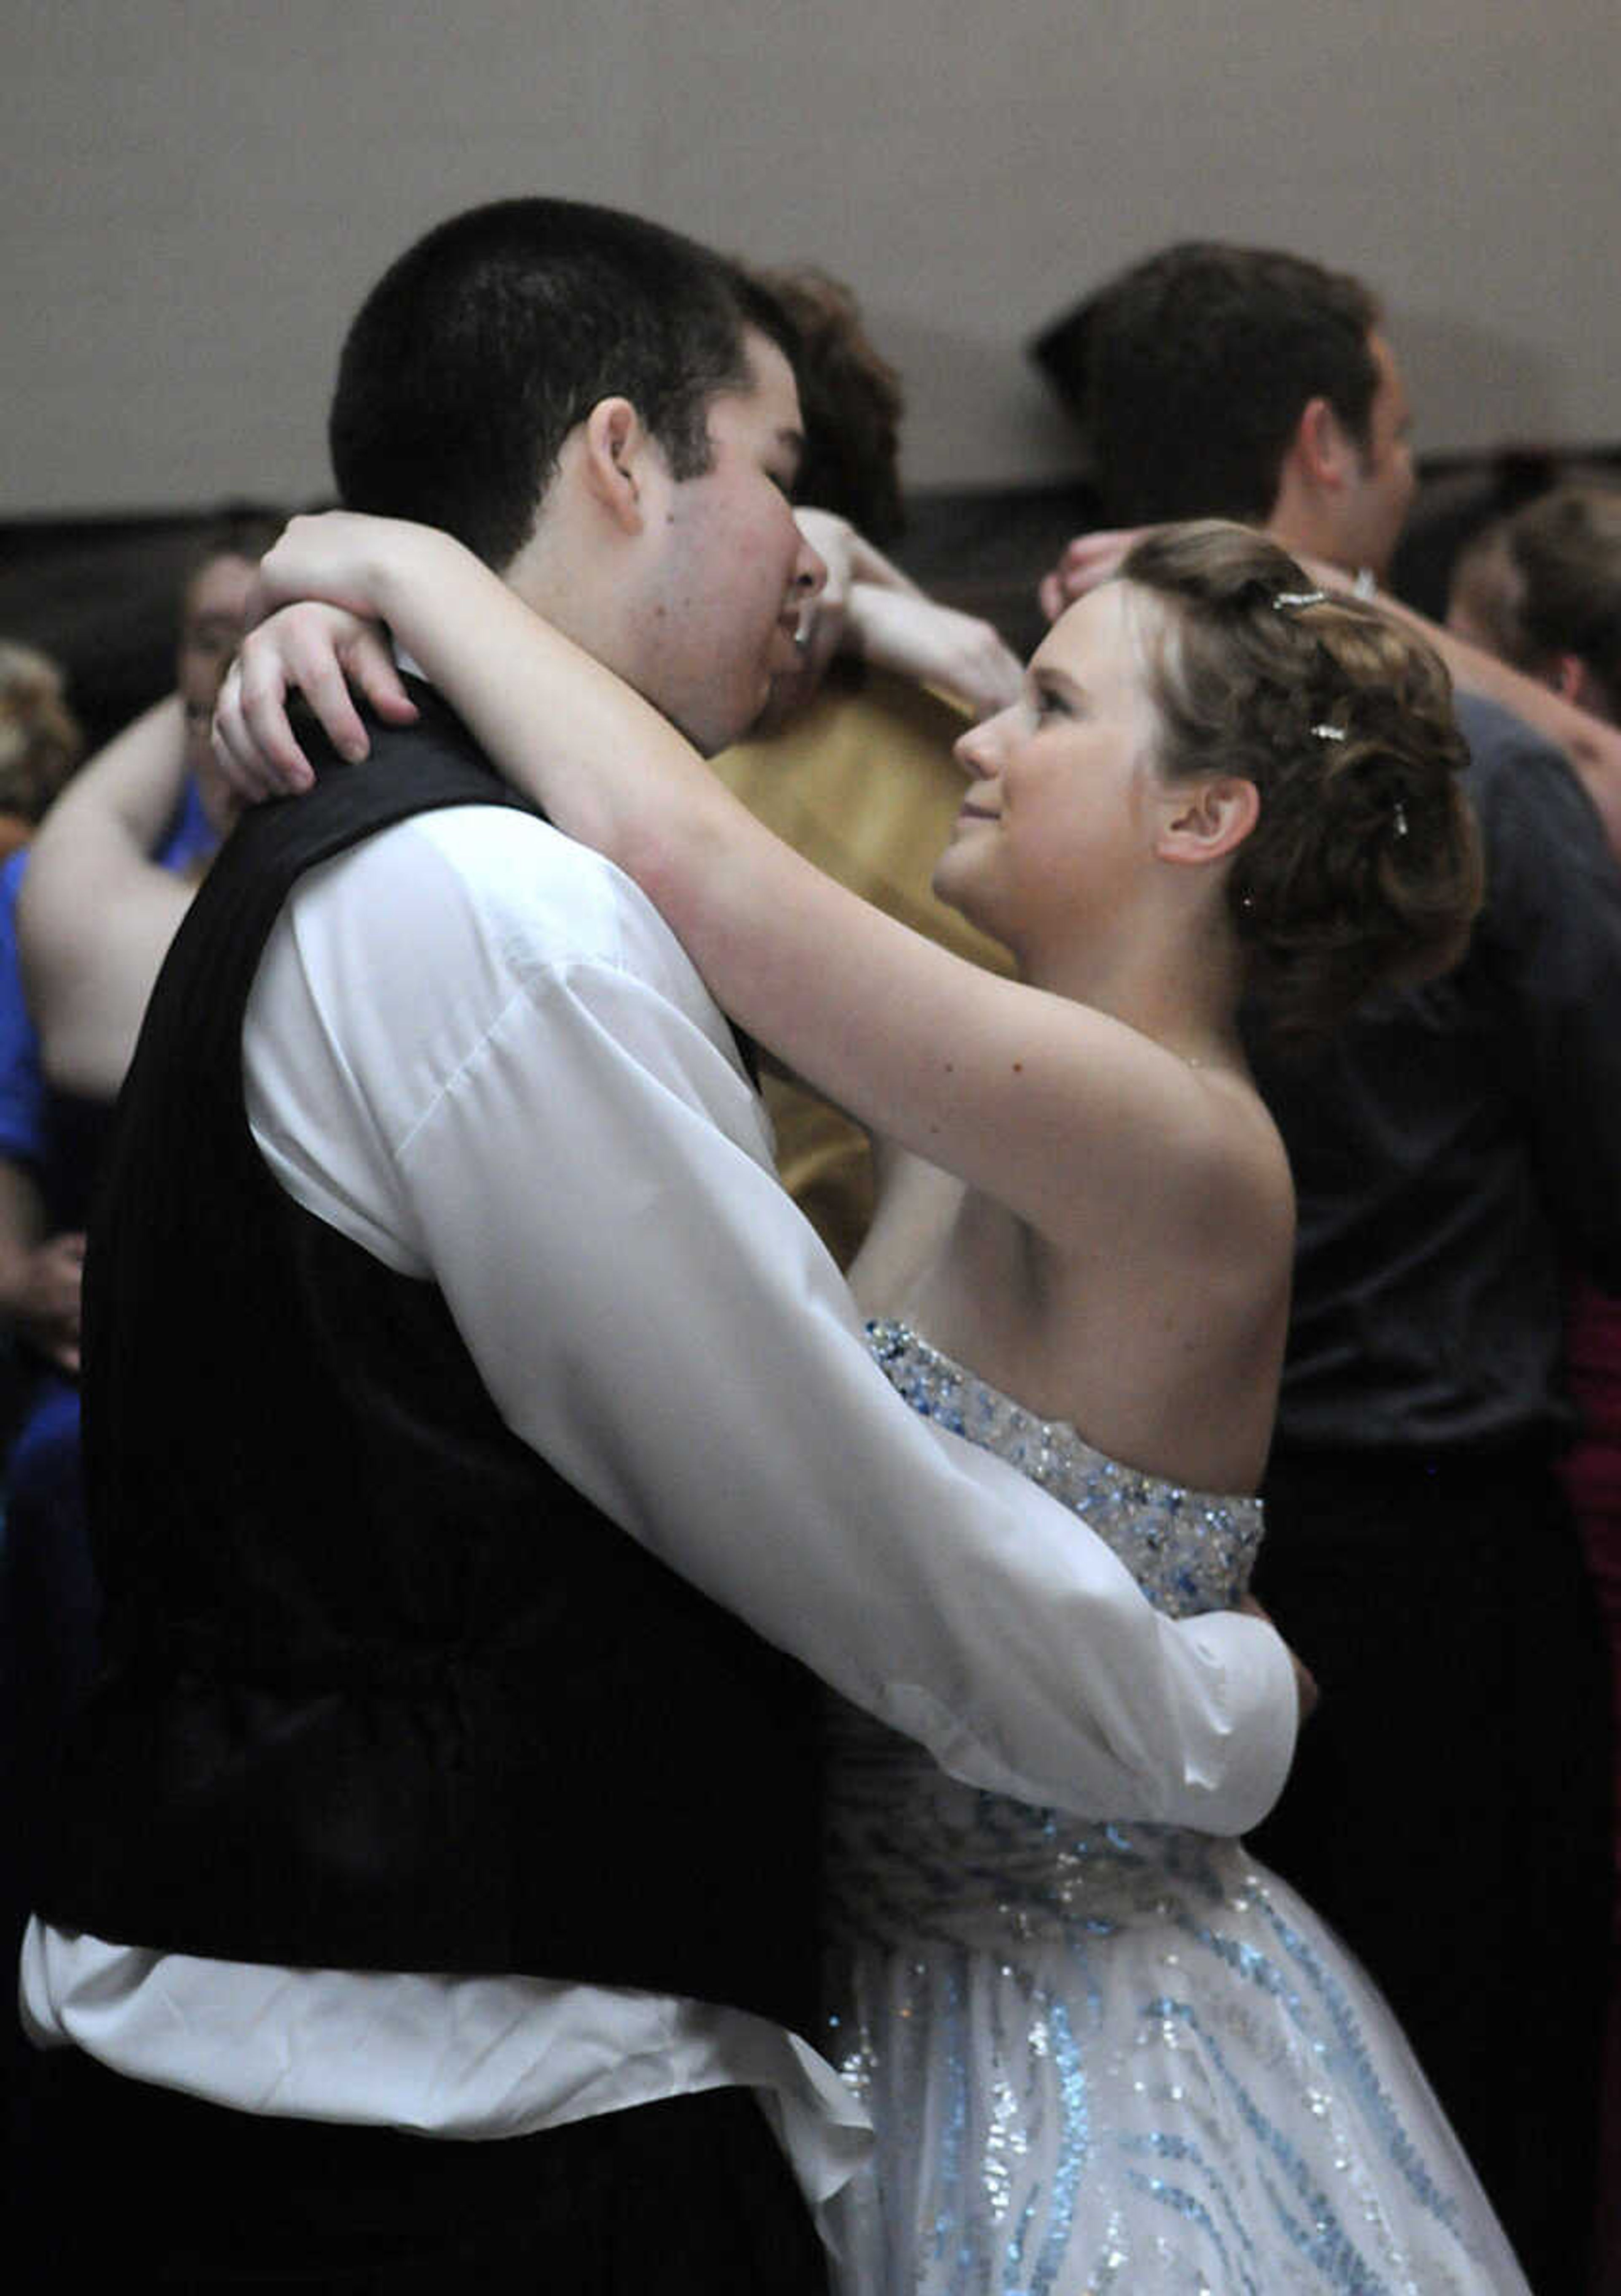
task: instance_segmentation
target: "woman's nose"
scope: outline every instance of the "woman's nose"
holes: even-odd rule
[[[953,752],[959,765],[967,774],[978,778],[988,778],[995,773],[998,752],[998,730],[1007,712],[999,712],[996,716],[967,729],[959,737],[953,746]]]

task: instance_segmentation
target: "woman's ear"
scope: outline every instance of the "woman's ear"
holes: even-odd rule
[[[1247,838],[1260,816],[1260,800],[1255,783],[1239,776],[1209,776],[1171,787],[1165,791],[1166,816],[1155,848],[1159,857],[1180,864],[1198,865],[1224,858]]]
[[[589,495],[625,532],[638,532],[646,517],[646,488],[651,474],[654,445],[632,403],[621,396],[604,398],[593,406],[583,422],[580,473]]]

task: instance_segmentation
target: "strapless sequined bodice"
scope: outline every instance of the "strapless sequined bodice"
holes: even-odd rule
[[[826,1876],[830,1925],[893,1940],[911,1931],[992,1951],[1043,1931],[1066,1934],[1082,1899],[1090,1920],[1129,1921],[1158,1901],[1172,1867],[1198,1890],[1209,1844],[1178,1829],[1101,1812],[1093,1824],[978,1790],[946,1775],[917,1745],[835,1700],[828,1715],[829,1764]],[[1047,1421],[970,1373],[898,1321],[868,1323],[868,1346],[895,1389],[914,1409],[1005,1460],[1077,1515],[1127,1566],[1155,1605],[1173,1617],[1229,1608],[1242,1595],[1263,1530],[1260,1500],[1199,1493],[1112,1461],[1065,1423]]]
[[[899,1393],[918,1412],[1001,1457],[1082,1519],[1132,1572],[1150,1602],[1173,1618],[1233,1607],[1245,1592],[1263,1527],[1259,1498],[1199,1493],[1114,1461],[1090,1444],[1067,1423],[1044,1420],[949,1358],[900,1321],[874,1321],[868,1324],[868,1347]]]

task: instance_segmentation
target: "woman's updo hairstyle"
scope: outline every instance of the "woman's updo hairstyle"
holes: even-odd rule
[[[1154,530],[1133,547],[1120,570],[1126,581],[1154,593],[1164,609],[1164,628],[1150,643],[1150,686],[1165,732],[1158,767],[1168,781],[1219,774],[1250,780],[1261,799],[1256,825],[1234,857],[1227,888],[1231,916],[1270,1027],[1280,1043],[1303,1048],[1328,1036],[1369,994],[1445,972],[1463,953],[1484,888],[1477,829],[1458,776],[1468,755],[1452,715],[1450,677],[1437,655],[1370,604],[1325,596],[1285,551],[1249,528],[1206,520]]]

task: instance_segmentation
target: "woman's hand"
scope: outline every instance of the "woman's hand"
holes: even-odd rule
[[[962,699],[979,718],[993,715],[1016,698],[1021,684],[1020,664],[990,622],[940,604],[917,593],[858,580],[852,588],[848,608],[849,645],[869,661],[917,683],[941,688]]]
[[[1068,544],[1053,569],[1041,579],[1038,593],[1041,610],[1049,622],[1055,620],[1068,606],[1097,586],[1116,577],[1126,554],[1150,529],[1140,527],[1127,529],[1096,529],[1077,537]]]
[[[80,1306],[85,1238],[82,1233],[64,1231],[19,1252],[7,1274],[7,1288],[2,1305],[19,1335],[57,1370],[75,1378],[79,1371]]]
[[[820,556],[827,571],[821,591],[803,607],[797,638],[800,659],[796,670],[773,677],[769,701],[758,723],[759,730],[769,731],[780,726],[810,703],[819,691],[832,660],[845,644],[847,608],[857,552],[865,546],[848,521],[835,513],[802,506],[794,513],[802,533]]]
[[[813,698],[835,653],[850,652],[917,684],[934,685],[959,697],[980,717],[993,714],[1015,697],[1020,684],[1020,666],[990,623],[934,603],[843,517],[815,508],[800,508],[795,513],[800,528],[824,562],[827,576],[819,596],[807,607],[800,636],[802,664],[796,675],[776,678],[761,729],[778,727]]]
[[[437,584],[471,557],[463,545],[440,531],[412,522],[334,511],[293,518],[260,564],[249,610],[259,627],[249,634],[224,684],[215,717],[214,750],[221,772],[238,798],[250,802],[306,790],[315,776],[287,722],[286,694],[300,691],[341,756],[355,762],[367,755],[369,742],[350,689],[357,689],[386,723],[413,723],[418,712],[403,688],[383,624],[430,602]]]
[[[350,689],[357,689],[387,724],[409,725],[419,715],[403,685],[384,630],[379,624],[339,606],[305,600],[277,610],[247,635],[221,688],[214,721],[213,750],[220,772],[240,800],[249,802],[300,792],[313,785],[314,773],[288,722],[287,696],[293,689],[302,693],[341,758],[354,763],[366,756],[370,743]]]

